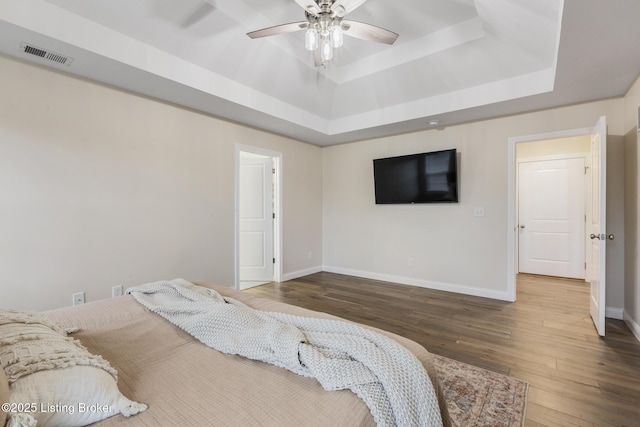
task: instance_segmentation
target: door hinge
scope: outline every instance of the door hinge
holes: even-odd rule
[[[584,174],[586,175],[589,168],[589,166],[585,166],[584,169]]]
[[[277,259],[273,258],[273,262],[275,265],[276,260]]]
[[[275,219],[276,218],[276,214],[274,213],[272,213],[272,218]],[[586,222],[586,219],[585,220]]]
[[[276,173],[276,169],[274,168],[272,168],[272,173],[275,174]]]
[[[585,271],[587,268],[587,264],[585,261],[584,266]]]

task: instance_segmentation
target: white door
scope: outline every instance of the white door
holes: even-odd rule
[[[526,273],[584,279],[585,273],[585,158],[565,158],[549,160],[524,162],[518,163],[518,194],[519,272]]]
[[[273,280],[273,164],[271,157],[253,155],[247,157],[241,154],[239,176],[239,265],[240,285],[241,289],[266,283]]]
[[[605,280],[606,274],[606,243],[607,237],[605,228],[606,222],[606,117],[601,117],[592,132],[591,141],[592,163],[590,181],[590,208],[587,214],[588,220],[589,248],[588,263],[590,286],[590,313],[600,337],[605,335],[605,306],[606,284]]]

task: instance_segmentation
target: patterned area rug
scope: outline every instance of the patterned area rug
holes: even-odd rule
[[[433,355],[435,364],[443,387],[453,425],[459,427],[487,426],[496,427],[522,427],[525,419],[528,383],[508,376],[493,372],[437,355]]]

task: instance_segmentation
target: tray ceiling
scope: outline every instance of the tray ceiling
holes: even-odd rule
[[[595,0],[406,0],[369,0],[349,15],[349,19],[370,23],[401,34],[393,47],[348,37],[326,68],[314,68],[312,55],[304,49],[304,31],[253,40],[245,33],[273,25],[304,20],[304,11],[292,0],[219,0],[206,3],[202,0],[10,0],[0,3],[0,52],[98,81],[318,145],[326,145],[428,128],[434,119],[440,126],[624,94],[640,72],[638,44],[640,33],[632,15],[638,16],[640,2],[603,2]],[[56,63],[24,52],[24,44],[73,59],[67,64]],[[588,68],[607,61],[616,71]]]

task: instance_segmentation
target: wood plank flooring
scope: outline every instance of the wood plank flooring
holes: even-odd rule
[[[517,282],[517,303],[511,303],[323,272],[282,283],[272,283],[245,291],[269,298],[318,311],[327,312],[344,318],[390,331],[418,342],[431,352],[528,381],[529,390],[526,426],[640,426],[640,344],[622,321],[606,319],[607,337],[599,338],[589,316],[589,286],[582,281],[521,274]]]

